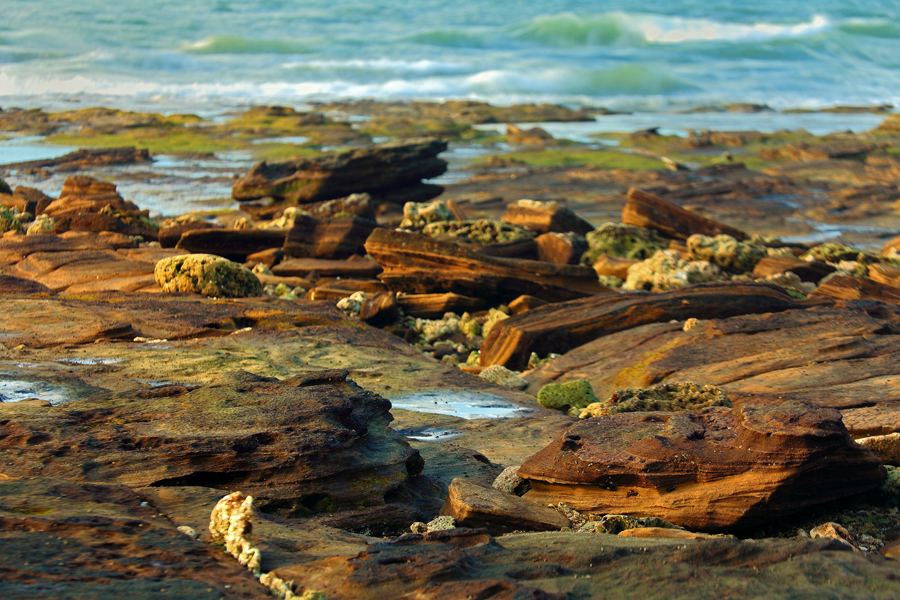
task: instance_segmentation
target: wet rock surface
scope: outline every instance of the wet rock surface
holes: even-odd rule
[[[813,408],[795,401],[775,406],[744,404],[741,409],[714,407],[691,412],[648,412],[591,418],[573,426],[519,467],[518,475],[532,485],[524,497],[542,503],[560,500],[579,512],[658,517],[689,528],[710,531],[744,529],[812,505],[877,488],[886,481],[880,459],[853,442],[835,410]]]
[[[308,598],[530,598],[786,596],[896,598],[897,472],[889,464],[884,486],[878,460],[890,463],[900,421],[895,382],[898,282],[897,162],[894,117],[872,132],[819,137],[802,132],[697,132],[684,139],[651,131],[609,135],[599,150],[545,134],[549,127],[476,131],[471,124],[592,118],[562,107],[373,102],[314,105],[305,113],[286,107],[256,107],[222,122],[96,109],[57,114],[24,110],[0,111],[0,129],[84,138],[130,132],[152,149],[86,151],[45,164],[4,169],[0,198],[13,229],[0,240],[0,431],[6,459],[0,470],[0,533],[5,539],[2,597],[258,597],[270,592],[210,535],[210,512],[232,490],[247,508],[239,551],[274,590]],[[266,160],[233,186],[241,206],[162,219],[130,200],[171,161],[154,156],[175,132],[216,147],[181,159],[209,162],[203,185],[231,189],[236,166],[213,155],[229,148]],[[264,287],[264,295],[236,299],[162,290],[152,276],[157,262],[184,253],[210,253],[244,263]],[[592,389],[601,405],[636,411],[593,418],[568,404],[544,410],[535,396],[553,383]],[[294,147],[253,144],[260,135],[309,138]],[[542,477],[511,478],[509,466],[538,464]],[[445,504],[472,509],[471,516],[435,519]],[[505,471],[512,496],[488,487]],[[509,535],[509,530],[568,527],[574,530]],[[586,467],[576,444],[603,458]],[[848,435],[866,440],[880,458],[852,444]],[[709,537],[698,528],[760,540]],[[324,147],[356,147],[345,153],[319,151]],[[622,495],[621,505],[597,505]]]

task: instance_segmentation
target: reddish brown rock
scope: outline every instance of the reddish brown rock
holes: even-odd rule
[[[535,297],[526,295],[522,295],[509,303],[510,314],[515,315],[523,313],[538,307],[546,305],[548,302]]]
[[[360,320],[375,326],[387,325],[396,321],[399,313],[398,309],[399,305],[395,294],[391,292],[382,292],[368,295],[365,301],[360,308],[359,316]]]
[[[538,260],[558,264],[578,264],[583,253],[588,249],[588,245],[583,236],[571,233],[564,234],[556,233],[547,233],[539,236],[535,239]]]
[[[686,210],[657,196],[632,187],[627,194],[628,200],[622,212],[622,223],[656,230],[669,237],[684,240],[694,234],[700,234],[711,236],[726,234],[740,241],[748,238],[747,234],[737,229]]]
[[[757,279],[785,273],[789,271],[797,275],[801,280],[816,283],[837,269],[823,261],[807,261],[789,257],[766,257],[757,262],[752,273],[752,278]]]
[[[543,129],[539,127],[535,127],[524,130],[512,124],[508,124],[506,132],[507,139],[510,143],[531,145],[534,144],[543,144],[549,141],[553,140],[553,136]]]
[[[404,294],[398,297],[398,303],[405,313],[411,316],[430,319],[440,319],[446,312],[452,312],[460,315],[465,312],[476,312],[484,309],[486,305],[485,301],[479,298],[450,293],[443,294]]]
[[[31,279],[23,278],[0,273],[0,295],[27,294],[54,294],[53,290],[42,284]]]
[[[633,292],[591,297],[548,305],[502,321],[492,329],[481,348],[481,364],[486,366],[497,364],[516,369],[524,368],[532,351],[544,356],[550,352],[561,354],[604,335],[645,324],[699,318],[780,311],[799,306],[798,302],[781,289],[767,284],[702,284],[660,294]]]
[[[488,486],[478,484],[458,477],[452,481],[449,487],[448,495],[440,514],[454,517],[457,527],[487,528],[494,536],[516,530],[545,531],[557,530],[570,526],[569,520],[559,512],[536,503]]]
[[[376,262],[356,257],[356,260],[335,260],[316,258],[292,258],[284,260],[272,268],[273,274],[282,277],[298,277],[312,279],[337,277],[355,279],[368,279],[373,278],[382,272],[382,267]]]
[[[110,600],[121,598],[184,597],[198,598],[263,599],[270,597],[266,588],[244,567],[222,550],[179,531],[169,520],[134,491],[124,486],[69,481],[57,478],[28,477],[0,481],[0,544],[4,550],[0,555],[0,594],[5,598],[48,598],[61,596]],[[205,510],[208,525],[210,507]]]
[[[900,404],[900,391],[894,383],[900,375],[900,341],[894,333],[900,325],[900,312],[895,306],[870,301],[834,306],[820,306],[769,313],[697,321],[691,324],[663,322],[635,327],[595,339],[539,367],[528,376],[533,394],[545,383],[581,379],[589,381],[599,398],[608,398],[614,391],[625,388],[645,388],[664,382],[693,382],[700,385],[712,384],[724,391],[736,406],[746,401],[779,403],[792,400],[853,413],[869,407],[893,412]],[[869,413],[847,421],[856,435],[865,432],[888,433],[899,422],[896,415]]]
[[[637,264],[641,260],[617,257],[603,254],[598,257],[594,262],[592,266],[598,276],[613,276],[624,280],[627,279],[628,270],[632,265]]]
[[[576,424],[523,464],[517,473],[533,487],[524,497],[542,503],[563,502],[583,514],[621,514],[658,517],[695,530],[716,531],[747,528],[816,505],[878,488],[887,478],[878,458],[853,442],[836,410],[815,408],[795,401],[775,406],[746,404],[738,409],[714,407],[692,412],[672,413],[632,413],[589,419]]]
[[[340,217],[324,220],[301,215],[295,220],[294,225],[287,233],[283,248],[286,255],[290,257],[341,259],[354,255],[364,255],[366,239],[378,225],[375,221],[356,217]]]
[[[421,456],[389,428],[391,403],[345,380],[348,372],[326,371],[298,375],[282,381],[241,372],[224,373],[207,386],[170,397],[134,398],[100,398],[29,411],[19,410],[7,420],[0,438],[5,460],[1,470],[6,476],[64,476],[81,481],[118,483],[135,487],[185,485],[201,485],[254,495],[258,507],[292,516],[385,504],[385,494],[401,489],[422,470]]]
[[[158,241],[163,248],[175,248],[183,234],[189,231],[204,229],[222,228],[214,223],[202,220],[193,220],[171,226],[161,228],[158,234]]]
[[[842,275],[833,277],[820,285],[816,289],[808,298],[813,299],[827,298],[841,300],[854,300],[867,299],[896,304],[900,303],[900,287],[872,279],[847,276]]]
[[[593,225],[570,209],[554,201],[548,202],[539,202],[528,200],[522,200],[507,205],[506,210],[500,218],[504,221],[530,229],[539,233],[546,233],[550,232],[565,233],[572,232],[583,236],[594,229]]]
[[[116,148],[82,148],[56,158],[6,164],[6,168],[25,169],[56,169],[66,171],[78,171],[90,167],[120,165],[151,162],[150,153],[145,149],[137,149],[133,147],[120,147]]]
[[[232,193],[235,200],[244,201],[267,197],[294,203],[307,203],[343,197],[358,192],[392,193],[395,189],[401,192],[406,187],[421,185],[421,180],[435,177],[446,171],[446,162],[436,156],[447,148],[446,142],[434,139],[418,139],[384,144],[313,158],[303,158],[276,164],[258,163],[250,171],[235,182]]]
[[[234,229],[212,228],[198,228],[184,231],[176,245],[177,249],[193,253],[211,254],[239,262],[244,262],[249,255],[268,249],[281,248],[285,242],[287,231],[280,229]]]
[[[25,210],[33,215],[38,215],[44,212],[49,205],[53,202],[54,198],[47,195],[40,190],[33,188],[22,186],[17,186],[14,193],[14,197],[21,198],[26,201]]]
[[[556,265],[535,261],[508,259],[485,256],[455,243],[431,239],[414,233],[376,229],[366,242],[366,250],[386,270],[379,277],[391,290],[417,294],[446,292],[478,297],[488,300],[509,301],[522,294],[529,294],[551,302],[599,294],[609,294],[611,290],[599,284],[592,269],[573,265]]]

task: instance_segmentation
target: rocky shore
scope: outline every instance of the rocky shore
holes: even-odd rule
[[[800,130],[774,133],[698,131],[683,139],[653,130],[607,134],[595,144],[556,139],[536,123],[590,120],[588,113],[549,106],[494,107],[472,102],[323,104],[306,111],[259,106],[223,121],[94,109],[61,113],[0,109],[0,135],[34,135],[82,149],[53,159],[0,165],[0,491],[0,593],[5,598],[305,598],[511,599],[792,597],[895,598],[900,594],[900,250],[900,119],[891,113],[872,132],[815,136]],[[133,184],[169,186],[178,176],[158,165],[177,160],[214,163],[194,185],[232,189],[216,208],[159,216],[127,193]],[[260,160],[234,173],[220,156],[238,150]],[[475,126],[510,123],[504,136]]]

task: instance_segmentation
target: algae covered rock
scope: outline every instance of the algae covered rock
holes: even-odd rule
[[[5,207],[0,206],[0,234],[11,231],[23,232],[24,230],[15,212]]]
[[[160,260],[155,267],[155,280],[165,292],[191,292],[213,297],[240,297],[257,296],[262,293],[262,286],[258,278],[248,269],[239,264],[218,256],[206,254],[192,254],[171,257]]]
[[[532,239],[537,234],[520,226],[492,219],[480,219],[476,220],[459,221],[451,220],[431,222],[423,227],[422,233],[428,237],[443,238],[453,238],[470,241],[480,245],[485,245]]]
[[[578,410],[598,402],[597,398],[590,383],[585,380],[577,380],[561,383],[551,383],[544,386],[539,392],[537,398],[538,402],[542,407],[567,412],[573,410]]]
[[[685,241],[692,260],[699,261],[708,261],[727,271],[735,273],[743,273],[751,271],[762,258],[769,256],[766,247],[756,244],[739,241],[728,235],[722,234],[712,237],[700,234],[696,234],[691,236]]]
[[[659,250],[650,258],[631,266],[628,270],[628,276],[622,287],[627,290],[641,290],[666,291],[698,283],[722,280],[723,276],[719,267],[707,261],[688,261],[682,258],[677,252],[669,250]]]
[[[408,202],[403,206],[403,213],[404,217],[400,224],[400,228],[409,228],[422,229],[426,224],[442,221],[448,221],[453,219],[454,215],[445,202],[437,200],[429,203]]]
[[[596,229],[584,235],[590,249],[582,255],[581,264],[591,266],[601,254],[631,259],[646,259],[651,257],[658,251],[668,247],[668,241],[652,230],[632,225],[611,223],[605,223]]]
[[[517,374],[509,369],[501,365],[493,365],[484,369],[478,376],[482,379],[500,386],[518,389],[523,389],[528,386],[528,382]]]
[[[41,214],[29,225],[25,234],[31,236],[36,235],[51,234],[56,224],[56,220],[45,214]]]
[[[877,253],[863,250],[848,245],[833,243],[823,243],[812,248],[799,258],[810,261],[815,260],[836,264],[847,261],[860,263],[864,265],[880,263],[884,261],[883,257]]]
[[[576,529],[577,532],[582,533],[586,532],[608,534],[616,535],[623,531],[631,529],[652,527],[659,528],[684,530],[684,528],[657,517],[636,517],[624,515],[610,514],[604,516],[597,520],[589,521],[585,523]]]
[[[649,388],[617,390],[606,402],[599,402],[589,405],[580,411],[579,417],[583,419],[626,412],[665,411],[669,412],[697,410],[711,406],[732,407],[731,401],[721,390],[712,385],[701,386],[691,382],[674,382]]]

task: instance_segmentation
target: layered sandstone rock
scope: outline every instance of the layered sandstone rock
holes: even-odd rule
[[[517,530],[551,531],[569,527],[569,520],[559,512],[536,503],[497,489],[458,478],[452,481],[449,488],[447,499],[441,510],[441,515],[454,517],[457,527],[485,528],[495,535]]]
[[[348,372],[330,371],[301,374],[282,381],[239,371],[221,374],[211,384],[189,391],[175,385],[166,393],[127,398],[106,396],[48,408],[13,408],[0,439],[5,461],[1,471],[6,476],[63,476],[79,481],[116,483],[133,487],[199,485],[252,494],[263,509],[293,515],[328,512],[384,505],[386,493],[403,488],[410,477],[420,474],[423,465],[418,453],[389,428],[391,403],[345,379]]]
[[[886,476],[878,458],[852,441],[836,410],[815,408],[796,401],[773,406],[744,404],[740,409],[713,407],[691,412],[653,412],[624,414],[589,419],[572,426],[547,447],[525,461],[517,473],[533,487],[524,497],[542,503],[563,502],[581,513],[655,516],[688,528],[712,531],[746,528],[818,504],[874,489],[883,484]]]
[[[623,223],[652,229],[672,238],[685,240],[693,234],[700,234],[711,236],[726,234],[739,241],[747,239],[747,234],[737,229],[684,209],[659,197],[632,187],[628,192],[628,201],[622,211],[622,219]]]
[[[436,156],[448,147],[445,141],[423,138],[401,142],[394,142],[313,158],[302,158],[280,163],[258,163],[250,171],[235,182],[232,193],[236,200],[245,201],[268,197],[293,203],[308,203],[339,198],[355,193],[365,192],[382,194],[397,191],[402,195],[406,189],[421,185],[421,180],[436,177],[446,170],[447,163]]]
[[[543,262],[487,256],[455,243],[432,239],[409,232],[375,229],[365,244],[366,251],[386,270],[378,277],[393,290],[417,294],[447,292],[493,300],[510,301],[522,294],[528,294],[552,302],[599,294],[609,294],[611,290],[599,284],[593,270],[587,267],[572,265],[555,265]]]

